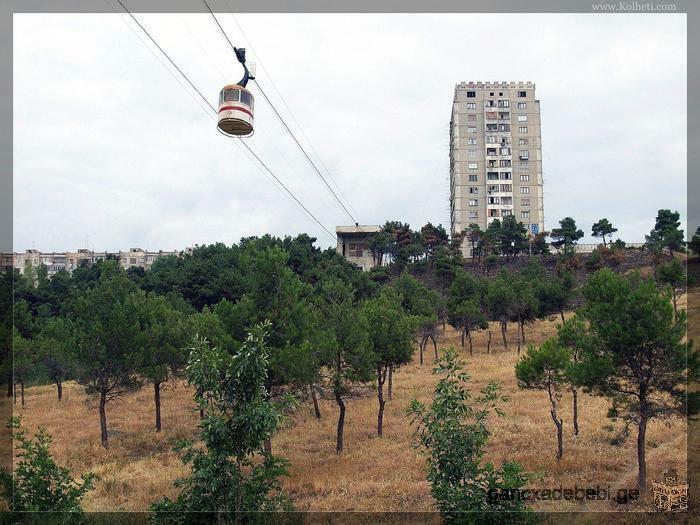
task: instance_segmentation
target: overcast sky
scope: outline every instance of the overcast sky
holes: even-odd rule
[[[574,216],[589,241],[592,222],[608,216],[626,241],[643,241],[659,208],[686,210],[686,15],[565,15],[438,15],[293,15],[221,14],[221,21],[235,45],[248,48],[248,60],[256,62],[259,82],[305,144],[311,143],[361,224],[380,224],[395,218],[419,227],[429,221],[449,227],[448,132],[454,84],[461,81],[534,81],[541,101],[545,226],[549,230],[564,216]],[[269,233],[280,236],[306,232],[318,238],[319,247],[335,241],[299,209],[234,140],[220,136],[203,105],[126,16],[112,14],[88,15],[14,15],[14,250],[68,251],[87,246],[100,251],[134,248],[169,249],[219,241],[230,244],[245,236]],[[210,17],[204,14],[136,15],[214,106],[222,85],[240,80],[242,71]],[[254,85],[256,135],[247,142],[329,230],[350,222],[275,118]]]

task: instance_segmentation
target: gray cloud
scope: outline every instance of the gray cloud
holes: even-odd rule
[[[399,218],[417,227],[427,222],[448,224],[448,126],[454,83],[464,80],[533,80],[542,106],[546,228],[552,228],[560,218],[571,214],[588,235],[592,221],[607,215],[627,241],[643,240],[659,207],[678,209],[686,217],[686,15],[237,15],[237,19],[253,43],[247,42],[230,14],[220,17],[235,44],[249,47],[249,60],[258,62],[258,78],[300,138],[301,134],[261,66],[269,71],[302,128],[363,224]],[[286,197],[237,144],[219,135],[202,102],[160,62],[127,26],[127,20],[118,15],[14,15],[14,249],[66,250],[83,246],[87,234],[92,248],[114,250],[135,246],[168,250],[202,242],[233,242],[246,235],[311,233],[326,247],[334,242]],[[238,80],[242,72],[207,15],[151,15],[139,17],[214,105],[222,83]],[[256,102],[256,133],[248,142],[328,229],[350,222],[309,167],[253,86]]]

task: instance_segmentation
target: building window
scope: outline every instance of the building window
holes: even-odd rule
[[[500,167],[511,167],[511,160],[503,159],[501,160],[500,161]]]
[[[521,160],[525,160],[529,159],[529,151],[527,150],[520,150],[519,153],[519,157]]]
[[[520,122],[524,122],[527,121],[527,115],[518,115],[517,119],[519,123]]]
[[[497,172],[488,172],[487,175],[487,180],[499,180],[499,173]]]
[[[476,92],[474,91],[467,91],[467,97],[470,98],[475,98],[476,96]]]
[[[468,138],[468,144],[471,145],[476,145],[477,143],[477,139],[475,138]]]
[[[501,204],[504,205],[512,205],[512,197],[508,196],[504,196],[502,197],[501,198]]]
[[[489,193],[496,192],[500,191],[499,190],[499,185],[495,184],[496,185],[488,185],[488,189],[487,187]]]
[[[525,198],[521,199],[521,206],[530,206],[530,199],[528,198]]]
[[[497,209],[489,209],[488,212],[489,217],[499,217],[499,210]]]
[[[519,127],[519,133],[524,133],[524,134],[528,133],[528,128],[525,126],[521,126],[523,127]]]
[[[498,125],[496,124],[486,124],[486,131],[489,132],[493,132],[498,131]]]
[[[529,174],[521,174],[520,177],[520,181],[523,182],[529,182]]]
[[[517,107],[519,109],[527,109],[527,102],[518,102]]]
[[[518,91],[518,97],[523,98],[527,96],[527,95],[526,91]]]
[[[477,182],[478,180],[478,175],[474,174],[469,174],[468,176],[468,180],[471,182]]]
[[[501,147],[500,150],[500,155],[510,155],[510,148],[506,147]]]
[[[469,211],[469,218],[478,218],[478,211]]]
[[[529,139],[527,138],[520,138],[519,141],[519,145],[528,145],[529,143]]]
[[[499,97],[502,97],[503,96],[503,92],[499,92]]]
[[[493,135],[490,135],[486,137],[486,142],[490,144],[494,144],[498,143],[498,137]]]
[[[519,163],[519,166],[521,170],[529,170],[529,162],[527,161],[523,161]]]
[[[527,210],[523,210],[525,211],[521,211],[521,218],[525,219],[529,219],[529,213],[531,213]]]
[[[500,204],[500,198],[497,196],[493,197],[488,197],[488,203],[491,204]]]
[[[499,100],[498,103],[498,107],[507,108],[509,108],[509,100]]]
[[[476,163],[468,163],[468,169],[476,169],[478,168],[478,164]]]
[[[498,126],[498,130],[502,132],[510,132],[510,125],[508,124],[499,124]]]
[[[468,116],[467,120],[470,121],[476,121],[476,115],[474,114],[468,114]]]
[[[490,96],[494,96],[494,92],[490,92],[489,95]]]
[[[520,188],[520,193],[525,194],[529,194],[530,192],[530,188],[526,186],[524,186]]]
[[[478,206],[478,200],[476,199],[469,199],[469,206]]]
[[[487,150],[486,152],[488,156],[495,156],[497,151],[497,149],[495,148],[487,148]]]
[[[501,184],[500,187],[500,191],[503,192],[512,192],[512,184]]]
[[[478,192],[478,187],[469,187],[469,193],[472,194],[477,194]]]
[[[472,102],[470,102],[466,104],[467,109],[476,109],[476,103]]]
[[[468,150],[468,158],[471,159],[476,159],[477,157],[477,151],[475,150]]]
[[[503,209],[505,210],[502,210],[502,216],[504,217],[508,216],[512,216],[513,214],[512,210],[507,209]]]
[[[470,133],[476,133],[477,130],[476,127],[470,126],[468,127],[467,128],[467,132]]]

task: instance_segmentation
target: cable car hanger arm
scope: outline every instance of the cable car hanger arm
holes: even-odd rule
[[[256,78],[251,75],[249,70],[245,62],[246,61],[245,54],[245,48],[238,48],[234,47],[235,54],[239,62],[244,68],[244,77],[236,84],[245,88],[249,80],[253,80]]]

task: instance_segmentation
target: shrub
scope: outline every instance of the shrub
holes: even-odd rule
[[[14,512],[66,512],[81,513],[80,501],[93,487],[94,474],[90,473],[82,475],[82,482],[75,481],[68,468],[59,466],[49,452],[49,447],[52,437],[40,428],[33,439],[27,436],[25,430],[21,428],[21,421],[19,417],[12,417],[7,426],[12,429],[19,460],[12,474],[4,468],[0,473],[0,485],[1,495],[8,503],[9,509]]]
[[[496,404],[507,399],[500,392],[500,386],[492,382],[482,389],[478,397],[473,397],[465,385],[469,379],[454,348],[449,348],[439,359],[433,372],[443,376],[436,384],[434,397],[430,405],[426,406],[413,398],[408,411],[417,427],[418,447],[422,447],[427,455],[428,479],[431,484],[431,492],[443,517],[450,523],[462,519],[470,523],[517,523],[530,518],[524,503],[520,498],[505,498],[503,494],[511,494],[523,487],[527,480],[521,465],[516,462],[505,461],[499,470],[490,462],[482,463],[485,447],[490,435],[487,425],[488,418],[492,411],[502,415]]]

